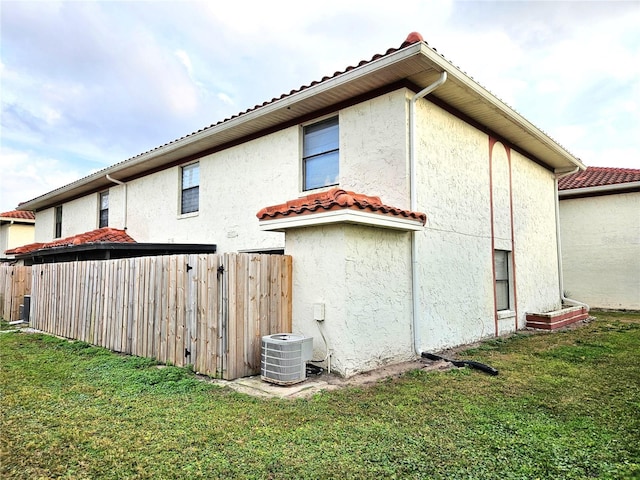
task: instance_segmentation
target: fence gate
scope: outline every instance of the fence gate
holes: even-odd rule
[[[25,266],[16,266],[5,264],[0,264],[0,317],[8,321],[16,321],[20,319],[20,313],[19,308],[24,300],[24,296],[31,294],[31,267]]]
[[[95,261],[84,261],[33,266],[31,313],[30,321],[33,327],[63,337],[81,340],[119,352],[156,359],[162,363],[170,363],[180,366],[193,365],[195,371],[214,377],[232,379],[259,373],[261,336],[291,330],[292,317],[291,306],[292,260],[291,256],[247,254],[192,254]]]

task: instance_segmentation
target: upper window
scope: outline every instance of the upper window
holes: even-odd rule
[[[60,204],[60,206],[55,207],[55,225],[54,238],[60,238],[62,235],[62,208],[63,208]]]
[[[303,178],[304,190],[309,190],[338,184],[339,172],[339,131],[338,116],[304,127],[303,152]]]
[[[99,222],[99,228],[108,227],[109,205],[109,191],[100,193],[100,199]]]
[[[190,165],[182,167],[181,196],[181,214],[191,213],[199,211],[199,163],[195,163]]]
[[[496,283],[495,287],[496,297],[496,309],[499,311],[510,309],[510,295],[509,272],[509,251],[497,250],[494,253],[495,275]]]

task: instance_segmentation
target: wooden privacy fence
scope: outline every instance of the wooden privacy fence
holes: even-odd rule
[[[156,359],[162,363],[171,363],[178,366],[193,365],[195,371],[214,377],[229,379],[258,374],[260,370],[260,344],[262,335],[291,331],[291,305],[292,261],[291,256],[247,254],[193,254],[34,265],[30,321],[33,327],[63,337],[81,340],[119,352]]]
[[[15,321],[19,320],[20,314],[19,307],[23,302],[24,296],[31,294],[31,267],[25,266],[16,266],[5,264],[0,264],[0,317],[8,321]]]

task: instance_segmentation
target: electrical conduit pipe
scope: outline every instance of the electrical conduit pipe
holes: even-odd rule
[[[417,93],[411,99],[409,105],[409,134],[410,138],[409,149],[410,189],[410,207],[411,211],[417,211],[417,183],[416,158],[417,142],[415,112],[415,105],[418,100],[425,97],[446,82],[447,78],[447,72],[442,72],[438,80]],[[417,267],[417,259],[416,236],[418,232],[412,230],[411,235],[411,256],[412,324],[414,351],[419,357],[422,353],[419,347],[419,285]]]

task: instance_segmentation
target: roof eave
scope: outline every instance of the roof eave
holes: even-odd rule
[[[613,184],[579,188],[565,189],[558,192],[560,199],[566,199],[576,197],[582,197],[604,195],[615,193],[624,193],[640,191],[640,181],[630,182]]]

